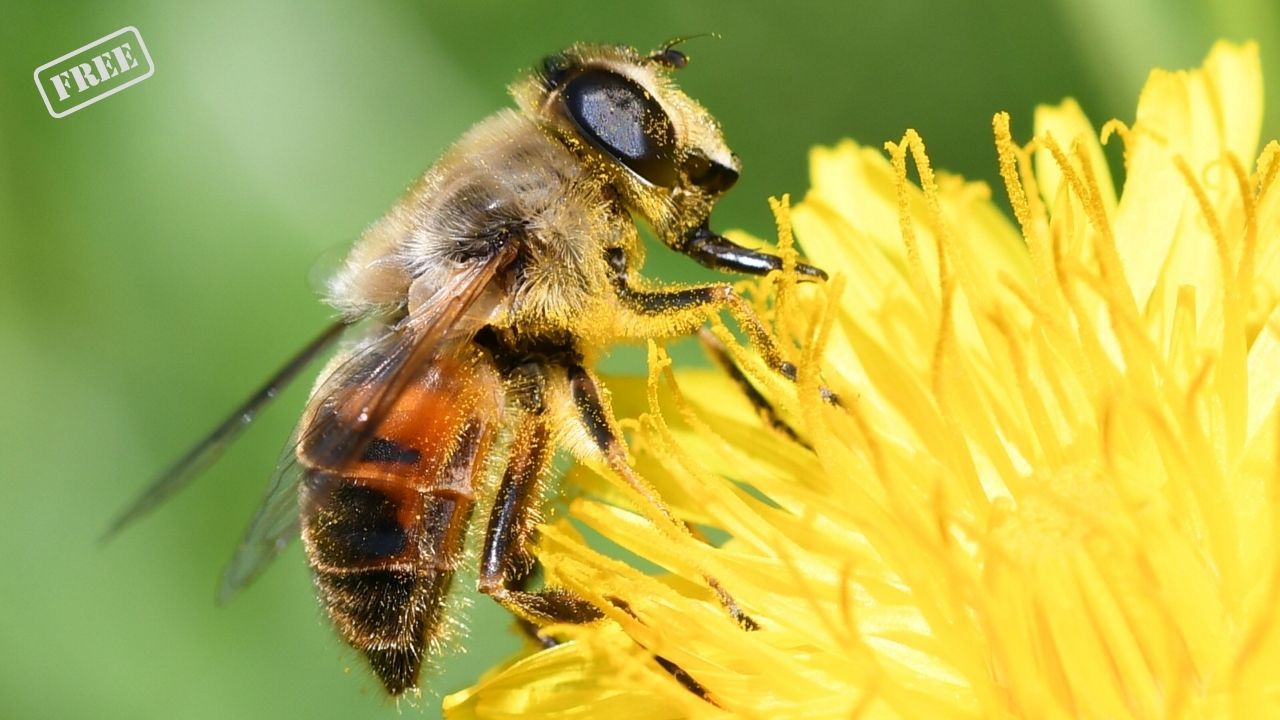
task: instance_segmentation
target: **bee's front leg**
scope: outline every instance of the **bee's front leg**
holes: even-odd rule
[[[622,312],[616,321],[628,336],[642,338],[660,337],[694,333],[702,327],[709,313],[727,311],[746,334],[769,368],[789,381],[797,381],[797,367],[785,358],[774,338],[749,302],[728,284],[712,284],[670,289],[651,289],[635,287],[625,255],[614,249],[608,253],[607,260],[613,273],[613,284]],[[824,400],[833,405],[840,405],[838,397],[825,386],[820,391]]]
[[[613,290],[620,306],[621,314],[617,319],[619,326],[626,335],[639,338],[665,337],[691,334],[704,324],[709,313],[727,310],[744,331],[771,369],[793,381],[797,375],[795,366],[787,361],[766,327],[749,303],[729,285],[721,283],[672,288],[652,289],[636,286],[626,256],[620,250],[610,250],[606,257],[613,275]]]

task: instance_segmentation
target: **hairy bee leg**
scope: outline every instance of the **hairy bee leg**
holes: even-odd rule
[[[543,633],[539,625],[523,617],[516,615],[514,618],[517,629],[530,640],[543,649],[548,649],[558,645],[562,642],[553,636]],[[510,575],[508,580],[512,589],[523,592],[528,591],[531,584],[541,565],[540,561],[536,557],[527,565],[529,571]]]
[[[626,448],[612,412],[602,397],[598,382],[592,373],[580,365],[571,365],[565,369],[576,417],[590,437],[594,448],[599,454],[599,458],[645,501],[645,509],[650,520],[661,527],[672,529],[679,528],[678,532],[685,532],[685,524],[673,515],[658,495],[655,489],[637,475],[628,462]]]
[[[621,320],[630,326],[630,336],[643,337],[670,335],[673,328],[687,328],[686,334],[700,329],[707,313],[726,309],[747,335],[770,369],[792,382],[798,378],[795,365],[784,359],[778,345],[750,304],[729,285],[716,284],[665,290],[638,289],[631,285],[626,258],[621,251],[611,250],[607,257],[614,274],[614,287],[624,307],[631,312]],[[842,406],[838,396],[827,388],[821,387],[820,392],[824,400],[835,406]]]
[[[695,229],[679,243],[672,246],[676,250],[688,256],[704,266],[714,269],[754,275],[765,275],[771,272],[783,269],[783,260],[778,256],[746,248],[712,231],[704,224]],[[796,270],[802,279],[827,279],[827,274],[819,268],[803,263],[797,263]]]
[[[608,253],[608,260],[614,273],[614,288],[627,314],[621,321],[628,326],[628,334],[637,337],[650,337],[672,335],[674,330],[682,329],[684,334],[692,333],[704,323],[708,312],[727,310],[747,334],[770,368],[793,381],[796,377],[796,367],[784,359],[778,346],[750,304],[728,284],[713,284],[673,289],[655,290],[632,287],[626,258],[619,249]]]
[[[574,364],[566,369],[574,405],[580,421],[588,432],[605,463],[651,506],[649,510],[657,512],[657,517],[649,516],[653,522],[662,521],[683,529],[683,523],[673,516],[652,487],[635,473],[626,458],[626,449],[612,412],[602,398],[598,382],[590,371]],[[733,598],[714,577],[704,574],[704,579],[722,605],[742,628],[748,630],[758,629],[758,624],[744,612]]]
[[[798,444],[811,449],[807,442],[801,439],[797,431],[781,417],[771,402],[757,389],[743,370],[737,365],[720,339],[705,327],[698,330],[697,337],[704,350],[729,378],[735,383],[762,420],[770,427]]]
[[[603,613],[584,599],[559,587],[534,591],[526,589],[536,567],[536,560],[529,557],[525,547],[533,531],[537,484],[545,474],[552,454],[550,433],[540,413],[529,412],[520,420],[508,466],[494,503],[481,562],[480,588],[516,614],[519,628],[546,649],[560,643],[555,638],[541,634],[538,625],[550,622],[586,623],[602,618]],[[611,413],[603,403],[596,382],[586,369],[576,365],[565,368],[576,411],[607,463],[617,471],[671,523],[678,523],[648,486],[636,476],[626,461],[626,453]],[[713,705],[719,706],[705,688],[689,673],[669,659],[653,653],[655,663],[692,694]],[[747,630],[757,627],[713,578],[707,577],[709,585],[734,618]],[[635,617],[628,604],[619,598],[608,598],[613,605]]]
[[[662,656],[654,654],[653,659],[661,668],[690,692],[713,705],[717,705],[703,686],[686,671],[677,664]],[[526,636],[543,649],[549,649],[560,645],[561,641],[550,635],[543,634],[538,625],[522,617],[516,617],[517,626]],[[635,616],[625,601],[617,598],[610,598],[611,603],[633,617]],[[533,573],[516,582],[522,590]]]
[[[551,635],[544,633],[539,625],[523,617],[515,616],[516,627],[524,636],[543,649],[549,649],[560,645],[562,641]],[[527,581],[519,583],[515,589],[521,592],[527,592]]]
[[[720,707],[704,686],[678,664],[660,655],[654,654],[652,656],[657,665],[683,686],[686,690],[712,705]],[[634,619],[641,621],[625,600],[617,597],[609,597],[610,603]]]
[[[517,616],[516,621],[517,628],[527,637],[543,649],[549,649],[557,646],[561,644],[560,640],[550,635],[544,634],[537,624],[523,618]]]
[[[543,416],[535,412],[525,412],[518,422],[507,467],[499,487],[489,519],[480,565],[478,587],[520,618],[536,625],[558,622],[571,623],[588,623],[603,617],[603,613],[584,599],[562,588],[546,588],[535,591],[523,589],[533,567],[529,549],[537,520],[541,499],[540,484],[549,467],[554,448],[550,431]]]

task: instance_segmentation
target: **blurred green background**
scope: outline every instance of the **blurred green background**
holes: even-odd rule
[[[0,515],[0,718],[155,718],[394,717],[396,712],[352,653],[335,640],[313,598],[300,550],[295,546],[260,581],[224,609],[213,606],[213,588],[302,404],[304,388],[289,392],[203,481],[104,549],[94,541],[121,504],[326,322],[308,279],[318,259],[348,245],[455,136],[507,102],[504,88],[520,68],[574,40],[617,41],[650,48],[675,35],[712,31],[722,36],[688,43],[693,62],[679,81],[718,116],[745,166],[743,180],[715,214],[716,224],[771,235],[766,196],[806,189],[806,148],[848,136],[876,145],[914,126],[923,133],[936,166],[994,181],[997,175],[989,121],[995,110],[1011,110],[1019,137],[1028,136],[1033,105],[1074,94],[1094,120],[1129,118],[1147,68],[1195,66],[1216,36],[1260,39],[1271,78],[1268,136],[1276,135],[1280,72],[1280,19],[1271,0],[1202,3],[1104,0],[796,3],[655,1],[621,4],[568,0],[553,3],[293,2],[1,2],[0,9]],[[63,119],[48,116],[31,79],[35,67],[128,24],[140,29],[157,67],[154,78]],[[458,689],[520,645],[506,616],[479,598],[463,654],[450,655],[428,686],[420,713],[435,716],[440,695]],[[650,274],[672,279],[695,276],[685,259],[656,251]],[[637,369],[636,355],[622,354],[610,367]]]

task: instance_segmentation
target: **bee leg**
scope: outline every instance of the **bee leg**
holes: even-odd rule
[[[647,507],[643,507],[650,520],[662,528],[674,528],[676,532],[688,532],[680,521],[674,517],[649,483],[638,476],[628,463],[625,446],[612,413],[602,398],[598,383],[591,372],[581,366],[573,365],[566,369],[574,406],[580,422],[588,433],[601,458],[634,491],[644,500]],[[739,605],[714,577],[703,576],[722,605],[743,629],[754,630],[760,627],[753,619],[742,611]]]
[[[552,623],[586,623],[602,618],[604,613],[584,599],[562,588],[552,587],[534,591],[522,589],[533,568],[532,557],[529,551],[542,498],[542,479],[546,476],[554,450],[551,433],[541,413],[525,412],[517,423],[509,461],[498,489],[490,515],[481,558],[478,584],[480,591],[490,596],[520,618],[536,625]]]
[[[728,284],[713,284],[672,289],[653,290],[633,287],[626,258],[622,250],[609,250],[607,258],[613,272],[614,289],[627,315],[621,319],[632,336],[649,337],[691,333],[701,326],[710,312],[726,309],[747,334],[770,368],[789,379],[795,379],[796,367],[784,359],[776,343],[749,303]]]
[[[701,328],[707,313],[727,310],[747,335],[770,369],[792,382],[797,381],[797,369],[794,364],[786,360],[774,339],[751,305],[728,284],[714,284],[673,289],[653,290],[633,287],[630,282],[630,272],[625,255],[621,250],[613,249],[608,252],[607,259],[614,273],[614,289],[626,313],[620,320],[628,329],[628,334],[637,337],[650,337],[670,335],[675,331],[692,333]],[[824,400],[835,406],[841,406],[838,396],[824,386],[819,390]]]
[[[579,365],[571,365],[565,368],[575,413],[594,446],[590,455],[597,455],[645,501],[644,509],[652,521],[660,527],[677,527],[687,532],[684,525],[672,515],[652,487],[637,475],[628,463],[626,449],[612,412],[603,400],[598,383],[589,370]],[[720,706],[701,683],[675,662],[653,652],[653,661],[688,691],[715,706]],[[723,606],[744,630],[759,630],[759,625],[741,610],[737,603],[715,578],[704,575],[705,580]],[[609,604],[639,620],[628,602],[619,597],[608,597]]]
[[[720,707],[703,685],[699,682],[689,673],[676,663],[660,655],[654,654],[653,659],[659,666],[688,691],[714,706]],[[638,617],[626,601],[616,597],[610,597],[610,603],[638,621]]]
[[[737,365],[720,339],[704,327],[698,330],[698,339],[704,350],[729,378],[734,382],[765,424],[805,448],[812,449],[810,445],[800,437],[797,431],[781,417],[771,402],[758,390],[744,371]]]
[[[527,638],[543,649],[548,649],[558,645],[562,642],[552,635],[543,633],[539,625],[523,617],[515,616],[516,626]],[[517,575],[513,575],[508,578],[510,587],[518,591],[528,591],[542,564],[535,558],[532,562],[528,564],[528,571]]]
[[[516,616],[515,621],[517,629],[525,636],[535,644],[542,649],[549,649],[560,645],[562,641],[554,636],[543,632],[539,625],[523,617]],[[527,588],[520,587],[519,591],[525,591]]]
[[[693,230],[678,243],[673,248],[709,268],[754,275],[764,275],[784,268],[781,257],[743,247],[712,231],[704,223]],[[819,268],[803,263],[797,263],[796,270],[802,279],[827,279],[827,274]]]
[[[602,398],[598,384],[591,372],[580,366],[574,365],[567,368],[567,376],[574,405],[579,421],[587,432],[603,461],[646,501],[650,519],[660,526],[673,525],[683,529],[684,525],[673,516],[651,486],[637,475],[627,461],[625,447],[612,413]],[[687,690],[712,705],[719,706],[703,685],[676,663],[658,654],[653,654],[654,661]],[[744,630],[758,630],[758,624],[743,612],[729,594],[713,577],[703,576],[706,581],[722,604]],[[634,618],[638,618],[627,602],[619,597],[608,597],[611,604]]]
[[[591,439],[591,447],[586,451],[595,459],[600,459],[622,479],[644,502],[641,507],[651,522],[661,528],[674,533],[687,533],[684,523],[673,515],[651,485],[637,475],[628,462],[626,448],[612,413],[602,398],[598,382],[590,371],[577,364],[566,367],[566,373],[576,418]]]
[[[536,644],[543,649],[549,649],[560,645],[561,641],[553,636],[542,632],[537,624],[523,618],[517,616],[516,621],[517,627],[522,633]]]
[[[690,692],[713,705],[717,705],[702,685],[680,666],[664,657],[654,654],[653,658],[656,663]],[[518,628],[544,650],[559,645],[561,641],[553,636],[542,633],[537,623],[517,613],[516,619]],[[527,565],[527,571],[507,574],[509,589],[519,593],[531,594],[527,587],[535,574],[537,565],[536,560]],[[626,602],[618,598],[608,598],[612,604],[633,617],[637,617]]]

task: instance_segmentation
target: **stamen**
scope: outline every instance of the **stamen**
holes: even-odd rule
[[[657,384],[664,380],[681,417],[688,420],[693,428],[715,442],[711,444],[720,451],[725,464],[730,467],[752,462],[756,457],[725,441],[698,417],[680,389],[667,356],[655,343],[650,343],[650,365],[653,390],[650,394],[650,412],[646,417],[646,430],[656,457],[683,491],[704,507],[716,507],[722,528],[741,542],[763,549],[771,547],[771,540],[758,534],[755,529],[762,525],[757,514],[739,490],[722,482],[706,468],[708,464],[689,455],[665,420],[666,414],[659,400]],[[702,568],[703,575],[720,578],[727,575],[722,568]]]
[[[1280,166],[1280,142],[1272,140],[1265,147],[1257,162],[1258,169],[1254,177],[1257,185],[1256,199],[1259,204],[1266,193],[1272,186]]]
[[[1168,428],[1164,421],[1150,424],[1163,433],[1167,455],[1177,459],[1187,470],[1174,476],[1195,501],[1196,507],[1191,516],[1201,523],[1208,556],[1213,564],[1221,598],[1238,597],[1239,565],[1236,521],[1228,499],[1231,495],[1231,489],[1217,459],[1216,447],[1221,443],[1213,424],[1206,425],[1201,418],[1206,413],[1217,413],[1210,384],[1221,393],[1222,367],[1213,355],[1203,357],[1200,367],[1189,383],[1184,395],[1181,413],[1173,415],[1179,426],[1178,430]]]
[[[905,148],[906,137],[902,145],[886,141],[884,147],[890,153],[894,174],[895,191],[898,202],[899,224],[907,260],[909,281],[927,314],[933,315],[937,310],[937,300],[924,268],[914,227],[910,205],[909,184],[907,178]]]
[[[1220,263],[1222,290],[1230,293],[1233,287],[1232,278],[1232,265],[1228,243],[1220,221],[1202,185],[1196,177],[1183,156],[1177,155],[1172,160],[1196,200],[1217,249]]]
[[[760,355],[752,352],[740,345],[736,337],[720,319],[713,317],[707,327],[724,347],[736,365],[761,388],[766,391],[766,395],[776,401],[781,400],[787,403],[785,408],[789,413],[794,406],[794,395],[791,389],[791,384],[770,368]]]
[[[1001,286],[1025,306],[1031,314],[1033,319],[1032,332],[1038,343],[1049,343],[1055,352],[1066,354],[1072,366],[1085,369],[1077,378],[1091,391],[1097,391],[1098,374],[1092,371],[1092,359],[1085,353],[1080,337],[1067,318],[1052,312],[1046,307],[1042,296],[1033,296],[1030,290],[1001,275]],[[1055,392],[1059,399],[1059,406],[1065,410],[1071,406],[1061,384],[1065,377],[1055,373],[1046,373],[1045,379],[1054,384]],[[1064,313],[1071,310],[1064,297],[1056,297],[1056,305],[1061,305]]]
[[[1247,300],[1252,295],[1254,257],[1257,243],[1257,208],[1248,174],[1239,158],[1228,152],[1225,159],[1237,182],[1237,189],[1240,195],[1245,216],[1243,245],[1240,251],[1239,263],[1236,275],[1240,298]]]
[[[953,333],[953,320],[950,312],[954,297],[956,279],[952,266],[956,249],[951,239],[949,229],[943,220],[938,185],[921,137],[913,130],[908,130],[902,141],[910,150],[925,197],[929,223],[934,236],[935,248],[939,265],[938,271],[939,285],[943,302],[940,314],[939,346]],[[902,167],[905,174],[905,159]]]
[[[1057,283],[1053,275],[1052,254],[1048,233],[1049,224],[1045,208],[1039,197],[1026,153],[1015,144],[1011,135],[1009,114],[1002,111],[994,116],[993,125],[1000,170],[1011,205],[1027,244],[1038,284],[1044,292]]]
[[[784,318],[790,317],[789,310],[797,282],[797,275],[796,271],[797,257],[792,229],[790,210],[790,195],[784,194],[779,198],[769,198],[769,204],[774,217],[778,236],[777,253],[782,260],[782,272],[776,274],[776,291],[774,303],[775,332],[779,333],[779,344],[794,344],[795,337],[790,337],[790,323],[782,322]]]
[[[1095,366],[1097,353],[1092,358],[1082,346],[1083,341],[1068,319],[1071,313],[1081,317],[1067,274],[1063,268],[1066,249],[1057,239],[1058,231],[1070,235],[1070,229],[1063,230],[1061,225],[1070,221],[1070,215],[1064,213],[1056,229],[1050,222],[1032,168],[1031,155],[1038,142],[1034,140],[1024,149],[1012,141],[1008,113],[998,113],[994,120],[996,143],[1007,192],[1023,230],[1039,294],[1035,299],[1011,282],[1002,283],[1025,303],[1056,341],[1055,347],[1071,356],[1078,366],[1090,369],[1085,375],[1091,390],[1097,391],[1100,374]],[[1020,197],[1025,206],[1026,216],[1018,215],[1016,197]]]
[[[908,186],[906,179],[905,150],[910,149],[925,198],[929,224],[934,236],[938,260],[939,286],[941,299],[937,317],[937,332],[930,368],[931,389],[939,410],[950,431],[945,439],[946,447],[957,470],[963,476],[971,502],[985,498],[969,445],[954,440],[964,435],[950,399],[952,383],[963,382],[965,371],[958,361],[953,310],[957,285],[952,256],[958,251],[943,219],[937,184],[923,141],[915,130],[908,130],[900,144],[894,146],[894,166],[898,176],[896,183],[900,194],[900,208],[906,203],[902,198]]]
[[[1112,327],[1126,361],[1126,368],[1130,370],[1130,380],[1148,391],[1154,384],[1147,369],[1155,354],[1142,325],[1131,286],[1127,281],[1110,222],[1103,207],[1087,154],[1077,145],[1075,154],[1082,167],[1078,173],[1053,137],[1046,136],[1041,139],[1042,146],[1050,152],[1072,191],[1082,204],[1090,224],[1097,232],[1097,241],[1094,245],[1101,277],[1095,288],[1104,299],[1112,319]],[[1092,324],[1092,319],[1081,315],[1078,320],[1083,324]]]
[[[1124,146],[1122,151],[1123,163],[1127,172],[1130,168],[1131,155],[1134,142],[1133,131],[1123,121],[1113,118],[1104,123],[1099,134],[1100,144],[1106,146],[1112,134],[1119,135]]]

